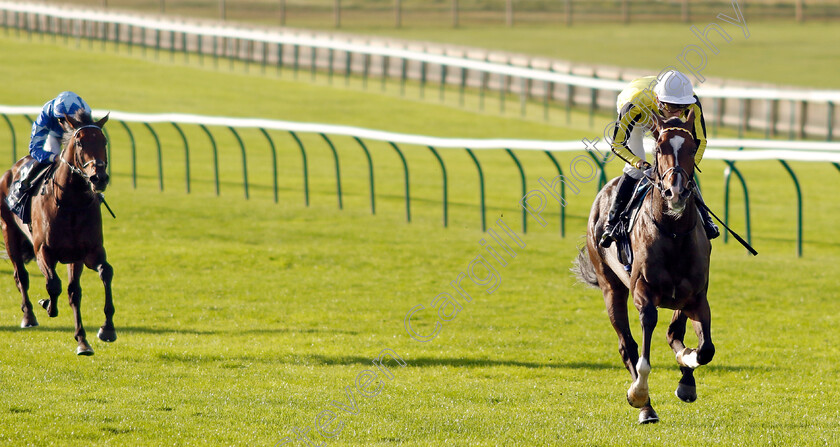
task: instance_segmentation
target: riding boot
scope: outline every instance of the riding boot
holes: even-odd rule
[[[720,234],[719,229],[710,216],[704,202],[699,189],[695,185],[694,191],[697,200],[697,204],[705,232],[709,240],[717,238]]]
[[[600,241],[600,245],[605,248],[609,247],[615,239],[615,233],[618,222],[622,213],[626,207],[631,197],[637,183],[637,180],[624,173],[616,186],[616,193],[611,206],[608,216],[608,220],[605,226],[603,234]]]
[[[20,184],[19,189],[21,193],[26,192],[31,186],[31,182],[34,177],[41,171],[42,164],[34,159],[28,169],[23,172],[19,181]]]
[[[27,192],[31,187],[31,182],[38,172],[41,165],[38,161],[33,159],[21,168],[21,176],[17,182],[13,183],[10,189],[9,194],[6,198],[6,202],[10,209],[15,210]]]

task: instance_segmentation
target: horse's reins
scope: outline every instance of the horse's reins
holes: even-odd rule
[[[103,193],[96,191],[96,187],[90,179],[90,176],[86,174],[83,170],[92,164],[97,167],[106,167],[108,163],[95,158],[83,164],[81,168],[79,168],[74,164],[79,164],[78,155],[78,151],[74,155],[73,164],[65,160],[63,154],[64,150],[62,150],[62,154],[58,157],[64,164],[68,166],[69,170],[83,179],[94,195],[94,201],[97,196],[102,204],[103,203],[113,218],[117,218],[105,200]],[[82,129],[89,128],[94,128],[101,131],[100,127],[93,125],[85,125],[75,129],[75,130],[71,138],[75,140],[78,134]],[[80,141],[78,144],[81,147]]]

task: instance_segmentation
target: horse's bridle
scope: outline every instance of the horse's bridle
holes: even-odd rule
[[[653,171],[656,172],[658,178],[648,177],[652,184],[659,190],[660,194],[664,197],[665,191],[662,184],[670,175],[679,174],[683,175],[687,179],[684,186],[689,192],[689,196],[693,191],[694,180],[690,178],[686,170],[679,165],[679,160],[675,158],[675,166],[669,168],[663,173],[659,173],[658,168],[658,158],[655,156],[654,160]],[[668,131],[681,131],[686,133],[689,137],[693,139],[691,132],[686,129],[679,127],[671,127],[660,130],[660,135]],[[654,150],[659,151],[658,144]]]
[[[79,151],[75,152],[72,164],[64,159],[62,150],[62,154],[59,157],[62,162],[67,165],[71,172],[81,177],[88,185],[91,189],[91,191],[95,193],[95,187],[90,179],[90,176],[85,173],[84,170],[93,163],[95,167],[107,167],[107,162],[99,160],[95,158],[83,164],[82,165],[79,159]],[[71,138],[77,141],[73,143],[80,148],[83,147],[80,140],[77,140],[78,134],[82,129],[89,128],[94,128],[102,132],[101,128],[95,125],[86,125],[76,128]],[[80,163],[82,168],[77,167]]]

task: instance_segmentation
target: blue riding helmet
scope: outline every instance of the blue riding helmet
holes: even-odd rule
[[[33,124],[29,148],[30,155],[39,162],[53,162],[58,154],[44,149],[48,136],[60,139],[64,131],[59,121],[66,116],[74,116],[79,110],[83,110],[90,114],[91,110],[87,103],[75,93],[67,91],[61,93],[54,99],[47,102]]]
[[[80,109],[84,109],[88,114],[92,113],[90,107],[85,103],[83,99],[73,92],[70,91],[66,91],[59,94],[53,101],[53,115],[56,119],[61,118],[65,115],[72,116]]]

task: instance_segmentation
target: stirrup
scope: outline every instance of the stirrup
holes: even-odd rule
[[[604,248],[609,248],[615,240],[615,235],[613,234],[616,229],[614,225],[610,228],[605,230],[599,242],[599,245]]]

